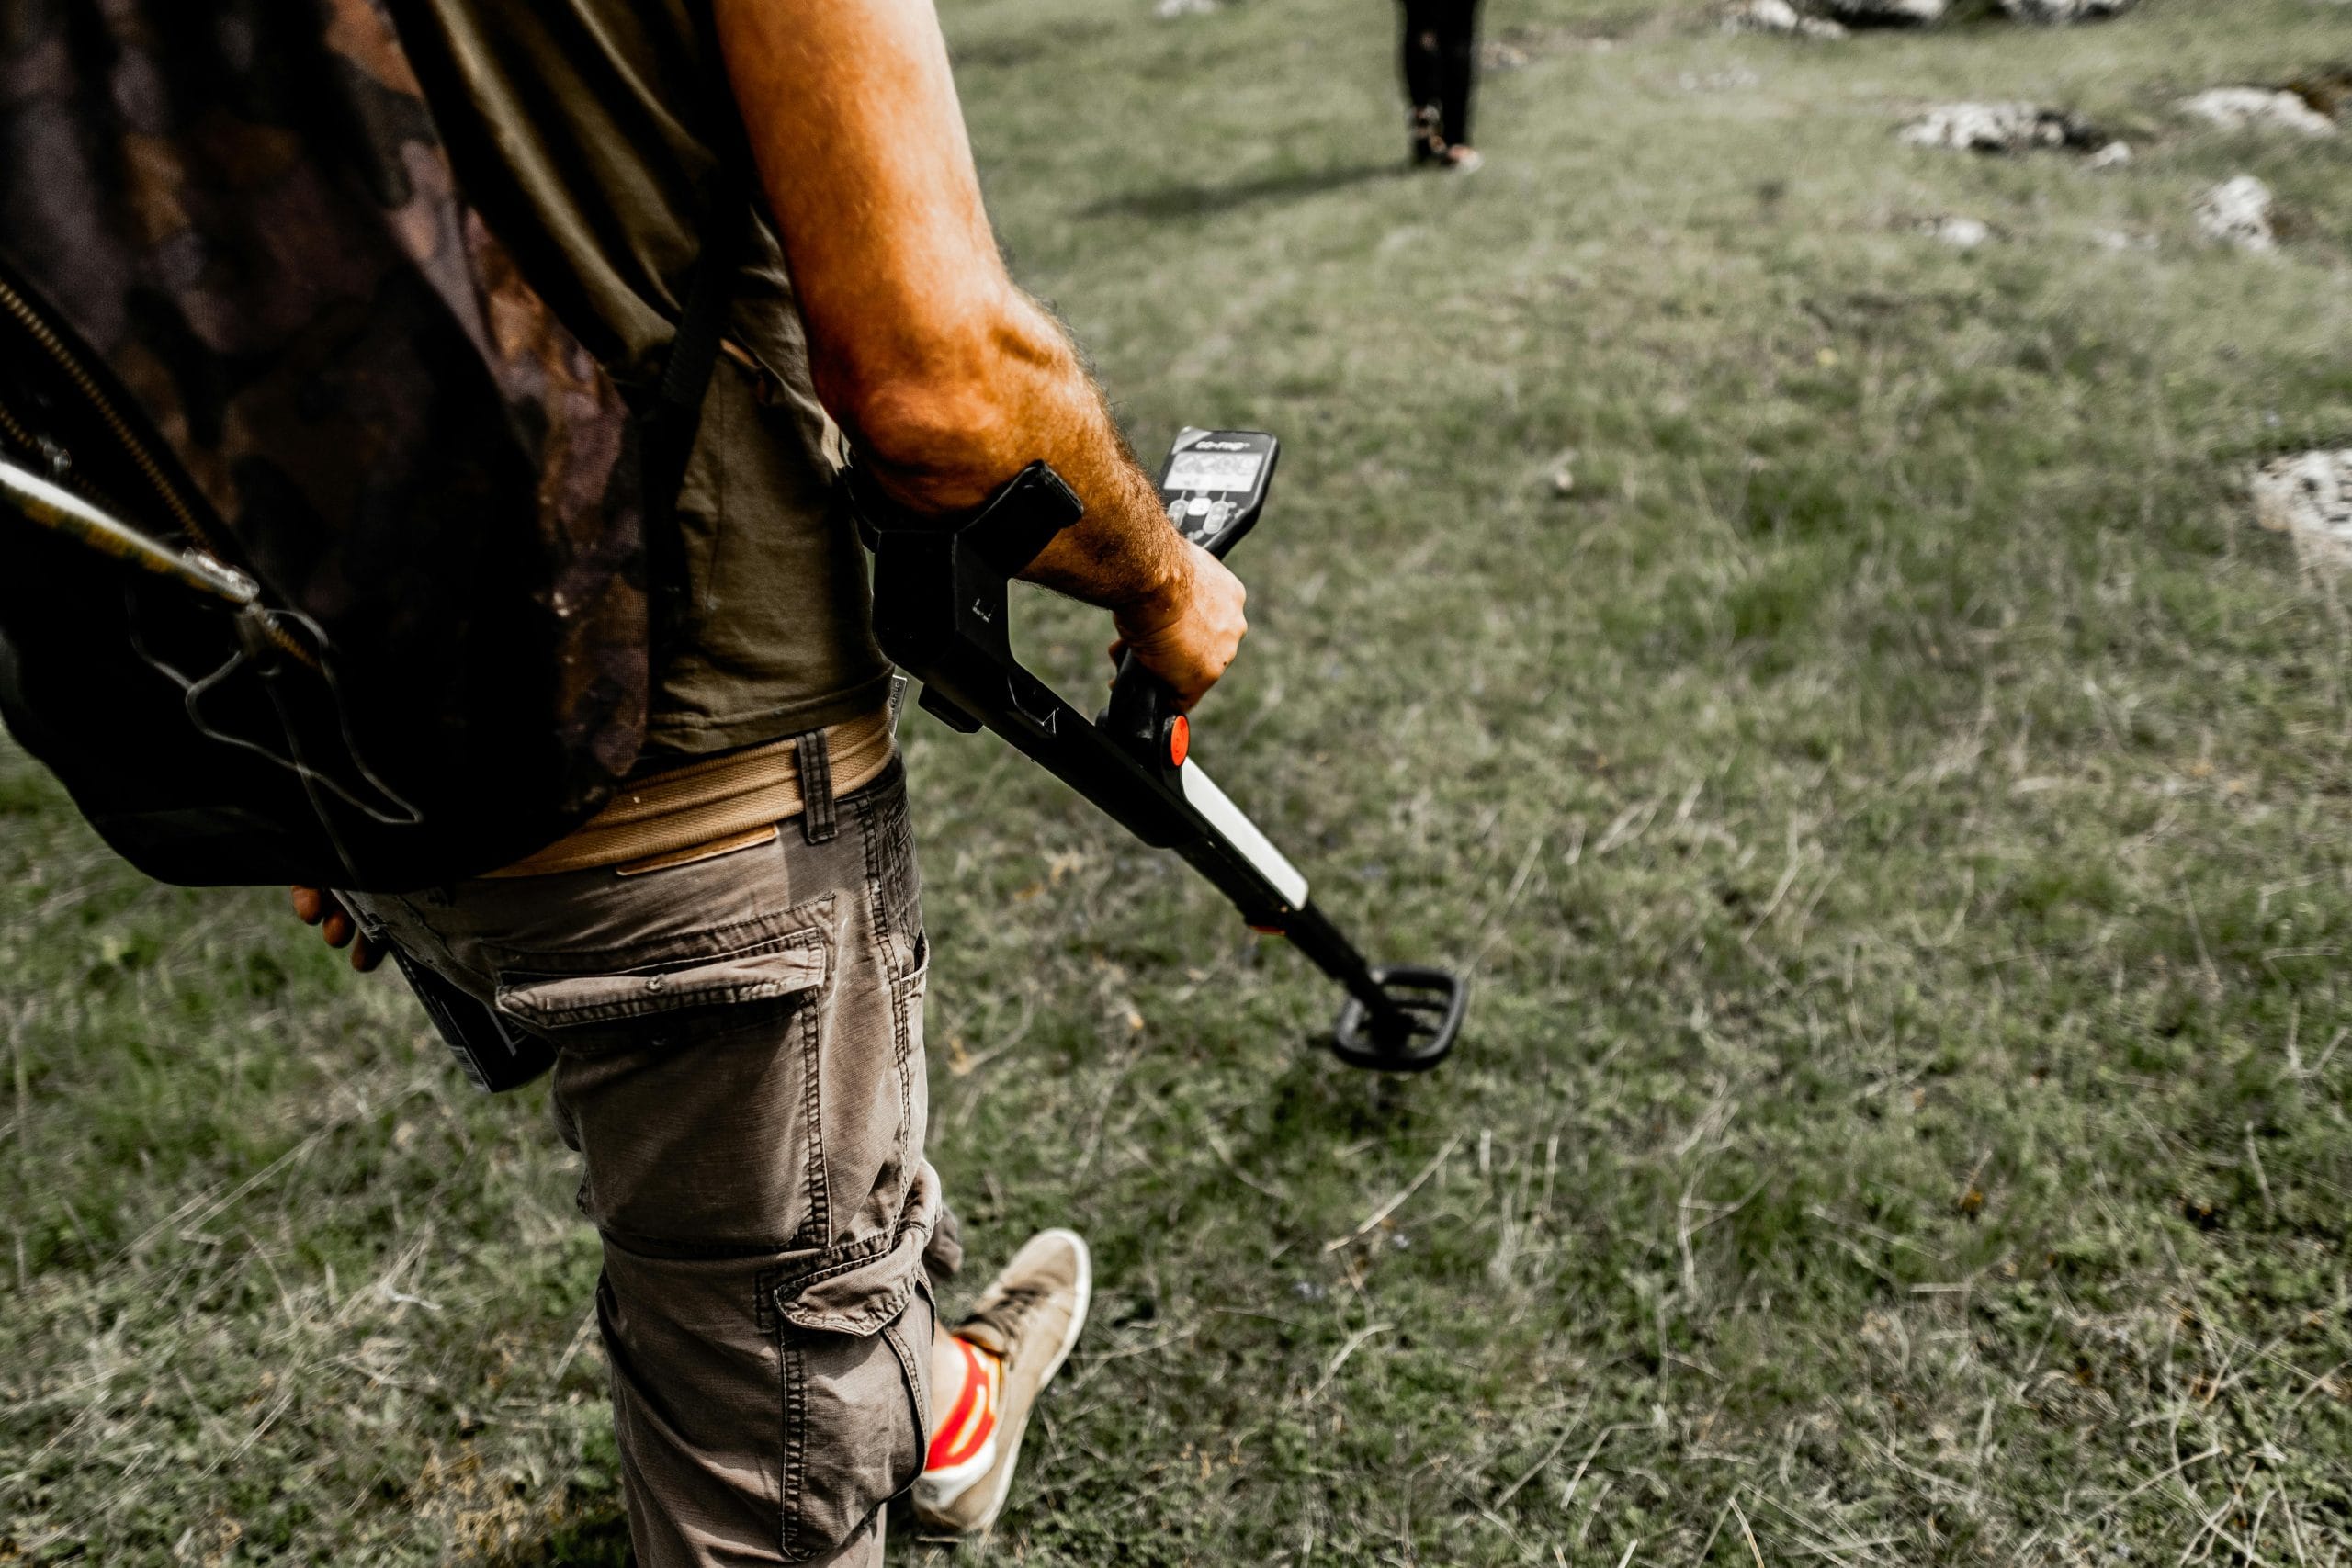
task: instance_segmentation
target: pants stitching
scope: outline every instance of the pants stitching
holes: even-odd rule
[[[809,1208],[801,1235],[820,1247],[831,1241],[830,1192],[822,1122],[822,1066],[824,1025],[829,1023],[839,992],[838,963],[829,955],[827,986],[814,1005],[803,1007],[796,1022],[804,1060],[803,1114],[808,1148],[806,1172]]]
[[[790,1561],[807,1555],[800,1548],[807,1438],[807,1379],[803,1352],[790,1341],[788,1330],[779,1328],[776,1340],[781,1365],[785,1460],[780,1493],[779,1551]]]
[[[914,1416],[914,1450],[908,1485],[920,1477],[929,1421],[928,1404],[911,1351],[895,1322],[879,1331],[892,1350],[899,1366]]]

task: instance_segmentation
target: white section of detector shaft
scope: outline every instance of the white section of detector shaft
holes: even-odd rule
[[[1292,911],[1306,908],[1309,887],[1305,878],[1200,768],[1188,761],[1179,768],[1178,778],[1182,795],[1250,865],[1261,876]]]

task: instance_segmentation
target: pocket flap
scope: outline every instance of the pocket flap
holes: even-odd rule
[[[896,1229],[794,1258],[762,1280],[771,1305],[785,1321],[803,1329],[866,1337],[897,1319],[924,1278],[923,1256],[940,1214],[936,1189],[926,1185]]]
[[[588,974],[550,974],[502,968],[495,1000],[499,1010],[537,1027],[555,1029],[693,1008],[776,999],[822,986],[828,967],[821,935],[813,929],[780,941],[729,953],[668,961]]]

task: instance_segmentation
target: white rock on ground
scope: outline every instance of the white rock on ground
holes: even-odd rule
[[[2352,449],[2319,450],[2275,459],[2262,466],[2252,479],[2252,490],[2257,521],[2266,528],[2287,533],[2339,558],[2352,563]]]
[[[1154,15],[1164,19],[1169,19],[1209,14],[1219,9],[1219,0],[1158,0]]]
[[[2225,130],[2286,130],[2314,137],[2337,135],[2336,123],[2310,106],[2300,95],[2289,91],[2250,87],[2226,87],[2209,90],[2180,101],[2178,107],[2183,113]]]
[[[1735,0],[1724,17],[1724,30],[1734,32],[1752,32],[1783,36],[1797,36],[1824,39],[1842,39],[1847,36],[1847,29],[1836,22],[1802,13],[1788,0]]]
[[[2119,140],[2108,142],[2086,159],[2085,166],[2093,170],[2111,168],[2130,162],[2132,155],[2131,145]]]
[[[2050,25],[2063,25],[2108,19],[2131,8],[2136,0],[2001,0],[2003,10],[2011,19]]]
[[[2026,103],[1959,103],[1940,107],[1902,129],[1900,138],[1906,145],[1994,153],[2013,153],[2038,148],[2075,147],[2088,148],[2104,141],[2071,113]]]
[[[1816,0],[1817,7],[1848,27],[1916,27],[1931,25],[1942,19],[1950,6],[1950,0]]]
[[[1921,233],[1961,250],[1973,250],[1987,243],[1994,236],[1990,226],[1982,220],[1963,216],[1947,216],[1939,218],[1922,220],[1917,226]]]
[[[2243,174],[2211,189],[2196,203],[2195,215],[2200,231],[2211,240],[2250,252],[2275,251],[2277,241],[2273,217],[2274,199],[2268,187],[2256,176]]]

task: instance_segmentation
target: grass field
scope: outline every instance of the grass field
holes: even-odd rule
[[[946,17],[990,197],[1019,275],[1074,323],[1148,454],[1181,423],[1262,425],[1288,443],[1270,519],[1241,554],[1256,629],[1196,748],[1378,953],[1475,970],[1473,1025],[1454,1062],[1426,1080],[1377,1082],[1316,1054],[1329,988],[997,744],[909,724],[933,937],[933,1151],[986,1270],[1035,1225],[1076,1224],[1098,1248],[1097,1317],[1031,1438],[1011,1512],[989,1547],[897,1546],[897,1561],[1039,1564],[2352,1562],[2352,587],[2248,525],[2244,469],[2272,452],[2352,441],[2352,143],[2195,130],[2168,107],[2184,92],[2352,61],[2352,8],[2318,0],[2152,0],[2116,24],[2059,33],[1986,25],[1812,47],[1718,34],[1701,6],[1654,0],[1489,0],[1487,29],[1526,58],[1487,79],[1475,179],[1405,176],[1384,0],[1254,0],[1164,23],[1140,0],[947,0]],[[152,887],[107,857],[35,766],[0,754],[0,1562],[618,1562],[624,1538],[589,1298],[597,1262],[538,1091],[492,1103],[465,1089],[392,982],[356,982],[280,915],[280,896]],[[2036,98],[2077,108],[2135,144],[2123,169],[1903,150],[1892,132],[1913,109],[1953,96]],[[2199,189],[2245,170],[2277,188],[2292,227],[2273,258],[2207,247],[2188,215]],[[1094,618],[1037,603],[1028,646],[1069,692],[1099,682]],[[1945,214],[1985,220],[1997,238],[1966,254],[1916,231]]]

